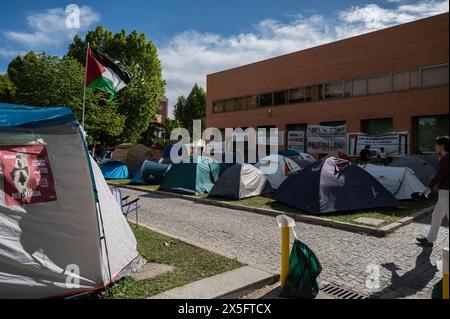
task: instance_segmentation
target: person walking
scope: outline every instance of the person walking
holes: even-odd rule
[[[449,217],[449,156],[448,152],[449,148],[449,136],[441,136],[436,139],[435,149],[439,160],[439,165],[437,173],[430,181],[422,193],[427,196],[432,191],[433,187],[437,185],[439,189],[438,197],[438,201],[432,214],[431,226],[427,237],[418,237],[417,240],[420,245],[432,247],[434,242],[436,241],[440,226],[445,215]]]

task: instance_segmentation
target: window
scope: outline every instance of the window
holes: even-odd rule
[[[416,150],[425,153],[430,152],[434,152],[434,146],[436,137],[449,134],[449,115],[440,115],[438,116],[433,116],[419,117],[414,119],[415,138],[416,144]]]
[[[235,100],[233,99],[229,99],[224,101],[224,111],[226,112],[230,112],[234,111],[234,105]]]
[[[346,121],[332,121],[330,122],[321,122],[320,125],[323,126],[327,126],[332,127],[341,126],[346,124]]]
[[[247,97],[247,101],[246,108],[249,109],[256,109],[258,105],[258,96],[254,95],[255,96],[251,96]]]
[[[281,91],[279,92],[275,92],[273,95],[273,105],[283,105],[287,104],[287,91]]]
[[[222,101],[214,101],[213,104],[213,111],[214,113],[218,113],[223,112],[223,110],[224,102]]]
[[[325,84],[325,99],[329,99],[342,98],[343,96],[343,82],[333,82],[335,83],[331,83]]]
[[[308,102],[314,102],[319,101],[323,99],[323,86],[321,85],[315,85],[317,86],[306,87],[305,90],[306,94],[305,95],[305,100]]]
[[[386,74],[388,75],[383,75],[375,77],[369,78],[368,81],[368,94],[376,94],[380,93],[391,92],[392,90],[392,79],[391,74]]]
[[[366,95],[367,93],[367,79],[356,79],[358,80],[353,80],[353,96],[357,96]]]
[[[352,96],[353,88],[353,81],[349,80],[351,81],[345,81],[344,86],[344,97],[350,97]]]
[[[370,134],[378,135],[379,134],[389,133],[393,131],[393,122],[392,118],[385,118],[383,119],[374,119],[362,120],[361,123],[361,128],[363,133]]]
[[[449,78],[449,70],[448,65],[444,66],[440,66],[424,69],[422,69],[421,79],[422,81],[422,87],[424,87],[439,86],[448,84]]]
[[[419,88],[420,86],[420,74],[419,70],[411,70],[410,73],[410,88]]]
[[[406,72],[401,72],[393,74],[393,90],[396,91],[408,90],[410,86],[410,71],[404,71]]]
[[[234,109],[236,111],[241,110],[245,110],[246,108],[246,98],[237,98],[236,100],[235,98],[235,102]]]
[[[305,101],[305,92],[304,88],[298,88],[300,89],[295,89],[289,90],[289,103],[291,104],[300,103],[304,103]]]
[[[273,104],[273,94],[271,93],[267,94],[260,95],[259,100],[260,104],[258,105],[261,107],[265,107],[272,106]]]

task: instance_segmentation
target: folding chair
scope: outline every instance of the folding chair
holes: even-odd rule
[[[137,198],[132,201],[128,202],[130,196],[128,196],[122,197],[121,191],[119,188],[115,187],[110,187],[111,191],[116,202],[121,208],[122,213],[124,214],[127,220],[128,220],[128,215],[133,212],[135,212],[136,218],[136,226],[140,226],[138,224],[139,219],[138,218],[138,210],[140,206],[138,202],[140,198]]]

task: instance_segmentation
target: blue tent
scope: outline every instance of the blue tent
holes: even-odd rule
[[[298,156],[301,154],[297,151],[293,150],[282,150],[278,152],[278,154],[286,157]]]
[[[107,160],[101,163],[100,164],[100,168],[102,172],[105,179],[127,179],[129,176],[127,165],[123,162],[116,160]]]
[[[352,211],[365,210],[379,208],[399,208],[399,202],[388,190],[366,171],[360,167],[344,160],[331,157],[325,160],[318,161],[291,175],[284,181],[273,196],[277,201],[313,214],[322,214],[346,211]]]
[[[145,160],[141,167],[137,171],[135,175],[131,181],[132,184],[138,184],[159,185],[162,180],[169,171],[171,169],[171,165],[167,164],[164,164],[148,160]]]

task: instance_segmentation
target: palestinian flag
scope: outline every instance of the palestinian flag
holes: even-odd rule
[[[91,48],[88,48],[87,59],[86,84],[88,88],[97,89],[107,92],[111,101],[116,96],[117,92],[126,86],[131,80],[132,76],[123,66],[120,61],[112,59],[107,55],[99,52]]]

